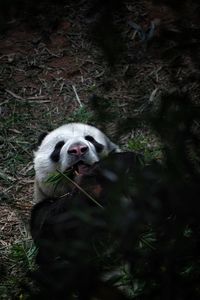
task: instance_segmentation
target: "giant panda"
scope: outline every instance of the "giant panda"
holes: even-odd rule
[[[72,181],[75,177],[83,175],[89,172],[90,168],[110,153],[116,152],[120,152],[119,147],[114,143],[101,131],[95,127],[86,124],[78,123],[70,123],[62,126],[45,135],[43,134],[40,140],[40,144],[37,150],[34,154],[35,184],[34,189],[34,202],[38,202],[51,197],[56,198],[67,194],[72,188],[70,184],[66,184],[66,180],[62,180],[56,185],[48,180],[50,176],[57,171],[70,173]]]

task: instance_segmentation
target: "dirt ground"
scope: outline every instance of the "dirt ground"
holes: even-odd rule
[[[33,167],[33,150],[38,136],[41,132],[50,130],[68,121],[74,121],[89,122],[101,128],[110,136],[115,136],[115,141],[126,148],[129,140],[141,134],[140,130],[131,130],[116,138],[117,134],[116,130],[119,120],[145,112],[151,104],[156,102],[163,91],[173,89],[177,82],[189,90],[195,100],[199,94],[199,85],[197,81],[186,83],[186,76],[194,71],[194,67],[189,55],[185,54],[179,65],[173,66],[172,59],[164,60],[161,56],[161,46],[157,42],[161,35],[160,27],[164,26],[176,30],[174,21],[176,17],[170,9],[164,6],[154,6],[148,1],[141,0],[136,3],[127,0],[125,7],[125,14],[115,13],[114,18],[114,24],[121,30],[123,39],[122,43],[126,46],[126,54],[118,58],[116,63],[110,66],[103,51],[94,40],[90,34],[94,19],[87,14],[88,8],[86,0],[79,3],[51,7],[51,12],[55,10],[56,17],[48,18],[44,14],[40,14],[32,21],[25,18],[9,18],[7,28],[0,36],[0,115],[1,125],[0,147],[1,151],[0,172],[0,187],[1,191],[0,214],[0,247],[3,260],[2,267],[8,266],[5,276],[10,272],[16,275],[13,258],[9,256],[13,246],[22,242],[30,241],[27,226],[32,205],[34,172]],[[105,111],[110,110],[112,114],[112,119],[104,123],[103,113],[101,123],[96,120],[91,109],[94,97],[99,97],[103,99]],[[135,21],[146,33],[152,22],[156,25],[152,40],[142,42],[138,32],[130,23]],[[148,147],[155,147],[154,139],[148,138]],[[148,134],[141,124],[142,139]],[[164,41],[163,50],[170,46],[170,41]]]

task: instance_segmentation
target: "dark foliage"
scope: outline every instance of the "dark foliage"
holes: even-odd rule
[[[160,165],[156,161],[144,167],[140,156],[133,153],[126,153],[114,154],[94,168],[90,175],[82,178],[81,186],[92,195],[103,205],[104,209],[99,208],[80,192],[75,189],[73,193],[62,199],[49,199],[36,205],[33,210],[31,227],[33,237],[39,249],[37,260],[39,267],[34,276],[40,287],[39,295],[46,299],[69,299],[76,293],[80,299],[90,299],[95,296],[99,299],[113,299],[127,299],[116,289],[117,277],[111,281],[103,279],[109,264],[109,273],[123,263],[129,264],[131,280],[144,283],[143,293],[135,296],[135,299],[199,299],[200,295],[198,284],[200,272],[199,265],[200,261],[199,252],[200,219],[199,186],[199,133],[198,126],[200,119],[200,112],[198,106],[191,105],[188,96],[175,94],[164,96],[157,114],[150,118],[150,122],[162,139],[164,146],[164,162]],[[138,243],[141,236],[147,232],[150,224],[155,236],[154,246],[139,248]],[[99,262],[98,255],[99,251],[104,259]]]
[[[102,205],[102,208],[98,207],[86,196],[76,188],[68,195],[63,198],[57,199],[48,199],[35,205],[32,212],[31,225],[31,232],[34,240],[38,248],[37,262],[40,266],[37,272],[34,273],[34,277],[41,287],[39,294],[48,299],[63,299],[62,297],[70,297],[77,292],[81,299],[90,299],[92,295],[101,294],[103,289],[107,289],[112,297],[125,298],[113,286],[101,280],[101,276],[105,273],[105,266],[102,265],[98,257],[98,252],[102,251],[102,257],[105,256],[107,251],[111,252],[106,259],[111,259],[117,248],[121,247],[118,243],[118,234],[124,236],[123,228],[121,228],[119,233],[115,232],[119,230],[118,225],[119,209],[125,211],[133,206],[127,187],[127,178],[124,178],[124,174],[131,179],[140,167],[141,156],[130,152],[125,153],[111,154],[108,158],[93,167],[89,174],[82,177],[79,181],[80,186],[91,195]],[[119,263],[122,258],[120,252],[113,259]],[[121,198],[126,196],[126,200]],[[124,216],[121,214],[120,219]]]

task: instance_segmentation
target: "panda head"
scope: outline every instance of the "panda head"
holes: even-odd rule
[[[95,127],[89,125],[78,123],[72,123],[61,126],[48,134],[41,136],[39,148],[35,153],[34,163],[37,186],[45,195],[53,197],[52,192],[53,190],[46,182],[49,176],[57,170],[63,172],[71,170],[77,174],[84,174],[88,172],[90,167],[99,161],[102,157],[106,156],[111,152],[115,152],[119,151],[118,146],[109,140],[107,136]],[[68,191],[66,190],[62,188],[62,193]],[[57,190],[57,194],[59,194],[59,187]]]

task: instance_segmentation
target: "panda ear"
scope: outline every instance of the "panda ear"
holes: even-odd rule
[[[107,142],[108,152],[111,153],[116,153],[121,152],[121,150],[118,145],[117,145],[109,140]]]
[[[48,132],[44,132],[40,134],[38,138],[37,146],[40,146],[45,137],[47,136]]]

